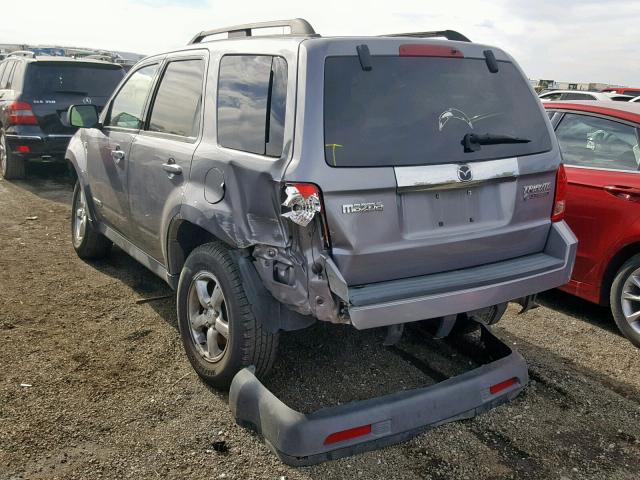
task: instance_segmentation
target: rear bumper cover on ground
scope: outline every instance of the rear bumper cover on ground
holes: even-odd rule
[[[487,345],[493,345],[505,352],[505,356],[490,363],[431,386],[394,393],[380,397],[327,408],[305,415],[290,408],[282,402],[261,383],[248,368],[243,369],[235,377],[230,388],[229,399],[230,407],[238,423],[261,434],[267,444],[283,462],[292,465],[309,465],[383,447],[387,445],[405,440],[427,429],[441,424],[474,416],[512,399],[524,388],[528,381],[527,367],[524,358],[499,340],[483,327],[483,337]],[[354,438],[327,444],[329,435],[369,425],[370,432]],[[492,394],[491,387],[511,379],[513,384]]]
[[[541,253],[468,269],[367,285],[349,289],[349,313],[352,325],[358,329],[364,329],[439,317],[466,312],[506,302],[564,285],[570,280],[577,249],[577,239],[565,222],[552,223],[545,250]]]

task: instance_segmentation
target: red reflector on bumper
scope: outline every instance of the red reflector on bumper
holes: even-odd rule
[[[520,383],[519,382],[518,378],[514,377],[514,378],[509,379],[494,385],[489,388],[490,392],[493,396],[494,395],[518,383]]]
[[[445,46],[437,45],[409,44],[399,46],[399,56],[416,56],[439,57],[460,58],[464,58],[463,52],[455,48]]]
[[[324,441],[325,445],[339,442],[347,440],[366,435],[371,433],[371,425],[367,425],[363,426],[357,427],[354,428],[333,433],[326,437]]]
[[[30,151],[30,150],[29,146],[23,145],[19,145],[17,148],[17,152],[22,153],[29,153]]]

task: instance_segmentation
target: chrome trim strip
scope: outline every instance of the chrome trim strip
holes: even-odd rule
[[[6,137],[9,138],[21,140],[42,140],[42,137],[38,136],[21,135],[11,134],[6,134]]]
[[[74,135],[72,134],[50,134],[45,137],[47,138],[70,138]]]
[[[401,167],[394,167],[398,190],[418,190],[464,188],[482,183],[494,181],[505,181],[514,179],[519,176],[519,170],[517,157],[494,160],[473,162],[466,164],[447,164]],[[458,170],[461,165],[467,165],[471,170],[473,178],[469,181],[461,181],[458,177]]]

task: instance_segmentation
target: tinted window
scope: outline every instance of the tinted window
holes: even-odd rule
[[[547,94],[540,96],[541,99],[548,100],[558,100],[562,97],[562,93],[549,93],[551,94]]]
[[[595,96],[584,93],[575,93],[571,92],[573,93],[566,93],[562,95],[562,99],[565,100],[595,100]]]
[[[565,164],[572,165],[620,170],[638,171],[640,163],[640,151],[636,129],[628,125],[597,117],[567,113],[563,118],[556,131]]]
[[[25,76],[25,93],[34,96],[50,95],[58,93],[67,94],[76,94],[85,97],[109,97],[124,75],[124,71],[119,67],[109,65],[54,62],[35,62],[28,65]]]
[[[0,81],[2,77],[5,69],[8,62],[1,62],[0,65]]]
[[[0,78],[0,89],[3,89],[7,88],[7,85],[10,73],[11,73],[16,62],[14,61],[8,61],[10,62],[6,62],[6,66]]]
[[[218,89],[218,141],[221,146],[269,156],[280,156],[282,152],[286,109],[287,73],[286,61],[282,57],[260,56],[224,56],[221,61]]]
[[[141,68],[132,74],[120,90],[112,103],[111,111],[108,119],[106,125],[135,129],[141,128],[143,119],[142,119],[145,103],[152,85],[155,74],[158,68],[158,64],[154,64]]]
[[[420,57],[376,56],[371,57],[371,71],[363,71],[357,56],[327,57],[325,65],[324,107],[325,158],[329,165],[355,167],[417,165],[464,162],[525,155],[550,150],[551,143],[545,118],[527,82],[512,63],[499,62],[499,73],[490,73],[485,60],[471,59]],[[505,135],[527,139],[530,143],[484,145],[477,151],[465,153],[462,140],[466,133]]]
[[[197,136],[200,124],[200,113],[202,97],[202,86],[204,70],[204,60],[187,60],[183,61],[175,61],[168,64],[160,84],[153,106],[148,130],[189,137]]]

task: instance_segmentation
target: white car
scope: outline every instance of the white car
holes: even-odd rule
[[[636,102],[640,103],[640,96],[638,96],[633,98],[628,102]]]
[[[596,92],[572,90],[555,90],[540,94],[539,96],[540,100],[545,101],[568,100],[602,100],[625,101],[630,101],[633,97],[628,95],[624,95],[610,92]]]

